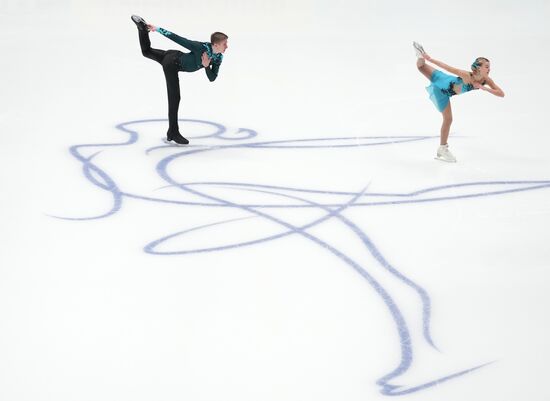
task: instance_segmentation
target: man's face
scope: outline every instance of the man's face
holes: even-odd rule
[[[214,54],[215,53],[221,53],[223,54],[228,47],[227,40],[228,39],[226,39],[222,41],[214,44],[212,46]]]

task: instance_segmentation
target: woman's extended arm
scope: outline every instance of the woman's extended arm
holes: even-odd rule
[[[436,60],[432,58],[427,54],[426,53],[423,55],[426,60],[435,65],[446,70],[447,71],[460,77],[463,79],[469,79],[469,72],[462,70],[456,68],[448,65],[440,61]]]

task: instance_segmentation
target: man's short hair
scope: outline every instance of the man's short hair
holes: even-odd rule
[[[225,34],[221,32],[213,32],[211,36],[211,43],[214,44],[219,43],[229,38],[228,37],[226,34]]]

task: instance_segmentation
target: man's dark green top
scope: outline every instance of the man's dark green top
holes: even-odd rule
[[[194,41],[181,37],[165,29],[158,27],[156,31],[189,50],[189,53],[182,53],[182,55],[179,62],[181,71],[192,72],[196,71],[204,67],[201,58],[203,53],[206,53],[210,59],[210,66],[205,70],[209,80],[214,81],[218,74],[219,68],[223,59],[223,55],[220,53],[213,54],[211,43]]]

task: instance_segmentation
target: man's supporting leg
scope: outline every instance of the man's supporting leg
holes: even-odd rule
[[[167,134],[168,141],[174,140],[177,144],[185,144],[189,143],[188,140],[181,136],[179,132],[178,119],[178,112],[180,100],[180,88],[179,83],[178,70],[174,62],[169,62],[170,57],[166,57],[163,64],[163,68],[166,80],[168,100],[168,106],[169,128]]]

